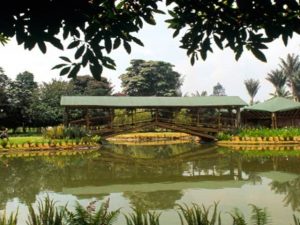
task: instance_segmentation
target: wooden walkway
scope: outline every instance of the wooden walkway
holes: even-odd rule
[[[220,128],[216,126],[209,126],[209,124],[203,125],[204,124],[190,123],[186,124],[182,123],[176,123],[173,121],[167,121],[163,119],[151,119],[153,120],[135,121],[129,124],[122,124],[114,125],[108,124],[100,126],[90,126],[90,130],[93,134],[97,134],[105,138],[111,137],[120,134],[128,133],[144,129],[155,128],[162,128],[168,130],[186,133],[195,136],[199,137],[203,140],[210,141],[215,141],[217,133],[220,131],[231,129],[229,127],[225,128]]]

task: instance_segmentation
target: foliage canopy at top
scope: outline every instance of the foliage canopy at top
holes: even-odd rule
[[[144,22],[155,25],[154,14],[162,12],[157,5],[161,0],[57,0],[30,0],[24,1],[19,0],[15,1],[7,1],[0,9],[0,43],[7,43],[7,38],[16,37],[18,44],[23,44],[25,49],[31,50],[37,45],[44,54],[47,50],[46,42],[60,49],[76,49],[73,60],[62,56],[62,63],[53,68],[61,69],[60,74],[75,78],[81,67],[88,66],[96,79],[100,79],[103,67],[115,69],[115,61],[107,56],[113,49],[117,49],[122,45],[129,54],[131,50],[131,42],[142,45],[142,41],[132,35],[142,29]],[[220,49],[229,48],[234,51],[237,60],[245,49],[249,50],[260,60],[267,61],[262,51],[268,48],[266,44],[280,37],[286,45],[294,32],[300,33],[300,3],[296,0],[203,0],[199,1],[189,0],[166,0],[166,4],[169,9],[168,13],[170,18],[166,21],[176,37],[182,30],[181,45],[187,52],[192,64],[200,57],[205,60],[208,52],[212,52],[212,45],[216,44]],[[58,34],[62,31],[64,40],[72,40],[65,46]]]

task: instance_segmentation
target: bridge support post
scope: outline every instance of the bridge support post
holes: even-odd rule
[[[201,109],[197,109],[197,121],[196,125],[199,126],[200,114],[199,116],[200,110]]]
[[[69,108],[67,107],[65,107],[64,114],[64,126],[67,127],[69,126]]]
[[[89,109],[86,109],[85,112],[85,121],[87,130],[91,129],[90,128],[90,120]]]
[[[113,126],[114,114],[114,110],[111,108],[109,109],[110,121],[110,127],[112,130]]]
[[[218,110],[218,128],[220,131],[221,127],[221,112],[219,108]]]
[[[236,108],[236,122],[235,127],[238,128],[240,127],[241,121],[241,115],[240,108]]]

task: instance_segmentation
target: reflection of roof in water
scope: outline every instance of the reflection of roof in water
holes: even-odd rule
[[[152,183],[130,184],[106,185],[108,186],[91,186],[72,188],[63,188],[62,192],[67,194],[80,195],[97,195],[107,193],[133,192],[137,191],[142,192],[168,191],[171,190],[178,190],[180,191],[184,189],[211,189],[234,188],[239,188],[247,182],[245,181],[228,180],[226,181],[212,181],[190,182],[172,182]]]
[[[262,172],[257,174],[260,176],[265,177],[270,179],[274,181],[283,182],[285,182],[296,179],[298,177],[300,177],[296,174],[290,173],[278,171],[270,171],[268,172]]]
[[[90,186],[67,188],[63,188],[62,192],[64,193],[78,195],[96,195],[112,193],[133,192],[144,192],[167,191],[172,191],[176,190],[180,191],[186,189],[212,189],[235,188],[241,188],[245,184],[249,182],[245,180],[234,180],[229,177],[224,177],[220,176],[222,177],[217,177],[213,180],[202,180],[193,181],[191,180],[173,181],[149,183],[145,183],[147,182],[131,184],[130,183],[124,184],[115,184],[99,186]],[[292,180],[298,177],[296,174],[289,173],[277,171],[270,171],[268,172],[264,172],[258,173],[258,175],[271,179],[274,181],[284,182],[287,181]],[[201,176],[197,178],[201,179]]]

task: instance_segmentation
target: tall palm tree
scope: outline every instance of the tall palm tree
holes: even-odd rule
[[[267,75],[266,81],[267,79],[270,83],[271,82],[275,89],[275,93],[271,95],[275,96],[284,97],[290,96],[288,95],[290,94],[289,92],[285,90],[285,86],[287,82],[287,78],[282,70],[276,69],[278,70],[273,70],[269,73]]]
[[[260,84],[259,80],[257,80],[250,78],[252,79],[245,80],[244,83],[248,92],[248,93],[250,97],[250,105],[253,105],[254,98],[257,93],[259,88],[260,88]]]
[[[286,59],[285,60],[281,58],[280,59],[280,66],[283,71],[284,74],[287,78],[287,84],[291,89],[292,94],[295,100],[295,101],[299,101],[300,97],[298,93],[300,92],[297,88],[300,87],[299,80],[300,82],[300,64],[299,55],[289,54],[288,54]]]

